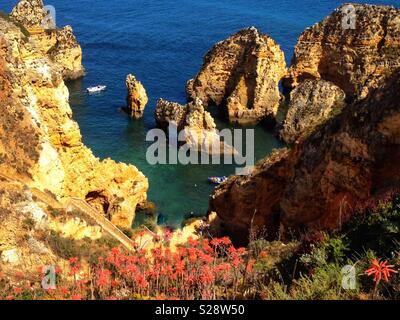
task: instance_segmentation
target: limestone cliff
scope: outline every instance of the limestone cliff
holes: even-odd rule
[[[284,149],[274,154],[258,167],[249,177],[233,177],[216,189],[210,200],[210,211],[215,211],[222,221],[226,231],[241,243],[246,242],[252,219],[255,227],[265,226],[270,238],[276,238],[279,231],[286,230],[334,229],[340,227],[347,219],[356,205],[376,195],[391,189],[397,189],[400,185],[400,170],[399,166],[400,150],[400,69],[386,81],[384,86],[371,92],[367,98],[345,107],[343,111],[321,126],[306,139],[295,145],[290,150]]]
[[[10,15],[11,19],[15,22],[22,24],[26,28],[31,28],[42,27],[45,18],[47,14],[44,9],[44,5],[42,0],[23,0],[19,1],[12,11]]]
[[[312,132],[316,126],[320,125],[335,114],[339,113],[345,105],[345,93],[337,86],[329,82],[322,80],[305,80],[291,92],[286,118],[280,131],[280,138],[288,144],[295,142],[301,136]]]
[[[214,46],[205,56],[203,65],[196,77],[187,83],[187,95],[190,100],[197,98],[201,99],[206,106],[214,104],[221,108],[230,121],[241,123],[256,123],[266,118],[274,118],[278,110],[280,99],[279,82],[286,71],[285,55],[275,41],[266,35],[262,34],[253,27],[242,30]]]
[[[47,54],[43,54],[34,39],[24,37],[20,28],[5,20],[0,18],[0,84],[1,92],[0,106],[2,111],[0,115],[0,171],[24,179],[28,186],[50,191],[60,200],[70,197],[85,199],[119,226],[130,227],[135,214],[136,206],[146,201],[148,182],[145,176],[134,166],[116,163],[110,158],[100,162],[82,142],[78,125],[72,119],[72,113],[68,102],[69,96],[68,90],[63,81],[62,72]]]
[[[24,27],[30,35],[29,36],[36,44],[38,51],[48,55],[53,62],[61,69],[62,75],[64,80],[73,80],[82,77],[85,72],[82,63],[82,50],[74,35],[71,27],[67,26],[57,30],[54,19],[44,10],[43,0],[21,0],[12,11],[9,18],[14,22]]]
[[[127,97],[127,104],[128,110],[132,118],[137,119],[142,117],[146,106],[148,102],[148,98],[145,89],[141,83],[141,82],[136,79],[132,74],[129,74],[126,79],[126,84],[128,92]]]
[[[83,264],[89,261],[95,261],[97,257],[118,244],[97,222],[78,211],[69,213],[58,207],[62,206],[51,195],[44,193],[39,194],[39,190],[29,189],[23,184],[14,180],[9,181],[0,175],[0,273],[9,281],[18,280],[18,273],[22,272],[26,278],[36,277],[39,269],[49,265],[63,267],[68,265],[68,259],[73,256],[80,257]]]
[[[201,100],[198,99],[185,105],[170,102],[160,99],[157,103],[155,114],[156,124],[166,131],[171,124],[176,126],[178,134],[183,131],[186,143],[190,148],[192,150],[196,150],[211,154],[235,154],[236,152],[233,147],[223,142],[222,142],[213,119],[209,112],[205,111]]]
[[[289,88],[295,87],[303,80],[308,78],[329,80],[346,92],[349,98],[363,98],[367,96],[371,89],[377,88],[384,79],[400,66],[400,10],[387,6],[379,6],[354,4],[355,29],[343,27],[343,22],[347,22],[344,7],[338,8],[329,16],[320,22],[305,30],[301,35],[295,47],[293,60],[287,77],[284,81],[284,85]]]

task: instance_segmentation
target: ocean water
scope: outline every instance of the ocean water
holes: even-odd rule
[[[196,74],[201,65],[204,54],[217,42],[224,39],[244,27],[255,26],[262,32],[267,33],[279,43],[284,51],[289,64],[293,49],[298,37],[305,28],[321,20],[343,2],[334,0],[213,0],[174,0],[121,0],[117,1],[95,0],[50,0],[45,2],[56,7],[57,26],[72,25],[83,50],[83,62],[87,71],[87,77],[68,84],[73,115],[80,127],[85,144],[91,148],[96,156],[103,158],[110,157],[116,160],[134,164],[150,179],[149,200],[154,201],[160,213],[166,218],[166,223],[178,227],[182,220],[192,213],[200,216],[207,211],[208,198],[214,187],[206,182],[208,176],[233,174],[235,166],[230,165],[164,165],[150,166],[146,160],[146,150],[151,143],[145,141],[146,132],[155,126],[153,114],[157,99],[162,98],[181,103],[185,103],[185,82]],[[132,72],[144,85],[150,98],[143,120],[135,121],[119,110],[126,102],[125,76]],[[261,127],[256,127],[256,160],[262,159],[280,145],[271,133]],[[103,83],[109,87],[104,94],[88,96],[85,92],[85,87]],[[17,0],[0,0],[0,9],[9,13]],[[385,1],[365,1],[369,3],[394,5],[400,8],[400,0]],[[230,127],[227,123],[218,121],[219,128]]]

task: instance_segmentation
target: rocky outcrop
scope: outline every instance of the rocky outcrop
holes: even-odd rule
[[[294,143],[301,135],[305,136],[313,131],[316,126],[320,125],[328,119],[341,111],[345,105],[345,93],[337,86],[329,82],[322,80],[305,80],[290,93],[290,100],[286,117],[280,132],[280,138],[288,144]]]
[[[47,14],[44,9],[44,5],[42,0],[21,0],[13,9],[10,15],[10,17],[13,21],[18,23],[22,25],[26,28],[36,28],[44,26],[45,18]]]
[[[118,242],[99,223],[83,212],[76,210],[72,212],[63,209],[61,204],[51,195],[28,187],[14,179],[7,180],[0,174],[0,269],[4,276],[2,280],[13,280],[17,274],[22,272],[26,278],[34,277],[43,266],[65,266],[72,253],[80,257],[84,270],[87,262],[103,252],[111,250]]]
[[[155,112],[155,117],[157,125],[164,130],[168,130],[169,126],[174,125],[179,135],[182,131],[184,134],[185,142],[191,150],[196,150],[211,154],[235,154],[236,152],[231,146],[221,141],[221,138],[216,128],[214,120],[209,112],[205,111],[201,100],[198,99],[185,105],[181,105],[177,103],[170,102],[161,99],[157,102],[157,106]]]
[[[128,92],[127,98],[127,102],[128,110],[132,118],[137,119],[142,117],[146,106],[148,102],[148,98],[145,89],[141,83],[141,82],[136,79],[132,74],[129,74],[126,79],[126,84]]]
[[[254,227],[266,227],[269,238],[275,238],[280,230],[291,230],[334,229],[339,227],[348,219],[356,205],[376,195],[400,187],[400,170],[399,166],[400,152],[400,69],[389,78],[384,86],[371,92],[367,98],[349,105],[339,114],[329,120],[306,139],[295,145],[289,150],[285,149],[274,154],[262,164],[258,166],[250,176],[242,177],[233,177],[216,189],[210,200],[210,211],[215,211],[221,219],[226,230],[239,243],[246,242],[252,222]]]
[[[85,75],[85,71],[82,65],[82,50],[79,44],[76,39],[71,26],[67,26],[63,28],[56,31],[56,42],[54,46],[48,52],[50,57],[57,65],[61,67],[62,75],[65,80],[72,80],[77,79]]]
[[[355,11],[349,13],[355,17],[355,28],[351,29],[351,25],[347,25],[348,11],[344,6],[337,9],[328,17],[303,32],[300,37],[294,51],[294,55],[288,76],[283,82],[286,87],[293,88],[307,78],[329,80],[346,92],[347,97],[357,99],[366,97],[371,90],[378,87],[400,64],[400,10],[387,6],[380,6],[352,4]]]
[[[221,108],[230,121],[243,124],[248,123],[256,123],[267,118],[274,118],[278,110],[280,99],[279,82],[286,72],[286,66],[284,54],[275,41],[266,35],[262,34],[253,27],[241,31],[214,46],[205,56],[203,65],[196,77],[187,83],[187,95],[190,100],[197,98],[201,99],[205,106],[213,104]]]
[[[100,161],[82,142],[78,124],[72,120],[72,112],[68,102],[69,94],[63,80],[62,73],[56,63],[40,50],[33,39],[25,38],[18,27],[0,18],[0,88],[0,106],[2,111],[0,115],[0,170],[25,180],[29,187],[50,191],[61,201],[72,196],[86,200],[102,212],[116,224],[125,227],[130,227],[134,218],[136,206],[146,201],[148,182],[145,176],[134,166],[117,163],[110,159]]]
[[[82,63],[82,51],[70,25],[60,29],[56,29],[55,22],[46,12],[42,0],[21,0],[12,11],[10,15],[11,21],[25,28],[30,34],[31,42],[37,47],[36,51],[38,51],[49,56],[52,61],[60,68],[64,80],[73,80],[82,77],[85,73]]]

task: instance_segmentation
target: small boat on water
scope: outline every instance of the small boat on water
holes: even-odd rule
[[[90,93],[96,93],[100,92],[105,91],[107,87],[104,85],[96,85],[98,86],[89,87],[87,88],[87,92]]]
[[[227,179],[228,181],[228,177],[224,176],[222,177],[209,177],[208,180],[210,183],[213,183],[218,185],[226,181]]]

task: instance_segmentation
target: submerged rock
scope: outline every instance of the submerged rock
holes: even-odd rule
[[[46,11],[42,0],[20,0],[10,14],[10,20],[24,27],[30,33],[29,37],[31,42],[36,46],[35,50],[47,55],[60,69],[64,80],[73,80],[84,76],[85,72],[82,62],[82,51],[80,46],[76,39],[71,26],[67,26],[57,30],[54,20]]]
[[[128,110],[132,118],[137,119],[142,117],[146,106],[148,102],[148,98],[145,89],[141,83],[141,82],[136,79],[134,75],[129,74],[126,79],[126,84],[128,92],[127,97],[127,102]]]
[[[306,78],[329,80],[343,90],[349,98],[365,98],[371,90],[378,87],[384,79],[400,66],[400,10],[387,6],[351,4],[354,8],[355,28],[346,25],[346,18],[351,10],[345,10],[347,5],[338,8],[329,16],[320,22],[305,30],[301,35],[295,47],[293,61],[288,74],[283,83],[288,88],[294,88]]]
[[[277,112],[280,100],[279,82],[286,72],[286,64],[283,52],[273,39],[261,33],[253,27],[242,30],[214,46],[205,56],[203,66],[194,79],[187,81],[187,95],[190,100],[197,98],[201,99],[205,106],[214,104],[221,108],[230,121],[243,124],[248,123],[256,123],[266,118],[274,118]]]
[[[170,125],[176,126],[177,132],[184,132],[184,136],[187,144],[191,150],[196,150],[211,154],[235,154],[236,152],[234,148],[223,142],[221,142],[221,138],[218,133],[214,120],[209,112],[205,111],[204,107],[200,99],[196,99],[186,105],[182,105],[161,99],[157,103],[155,114],[156,123],[162,129],[167,130]]]
[[[322,80],[305,80],[291,92],[287,115],[280,133],[280,138],[287,143],[291,144],[297,140],[301,135],[305,136],[311,133],[315,127],[321,124],[328,119],[341,111],[345,105],[345,93],[337,86],[329,82]]]

